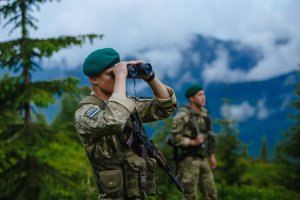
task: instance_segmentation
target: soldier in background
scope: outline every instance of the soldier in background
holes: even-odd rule
[[[174,117],[173,126],[173,133],[170,141],[174,149],[174,158],[176,163],[177,171],[180,177],[184,190],[184,195],[183,199],[190,200],[198,200],[198,188],[201,191],[205,200],[213,200],[217,199],[217,192],[212,171],[217,165],[217,161],[214,154],[215,146],[215,139],[212,131],[210,118],[207,111],[204,107],[206,103],[206,99],[204,91],[200,85],[192,85],[186,90],[185,95],[189,102],[189,106],[183,106]]]
[[[75,127],[85,149],[95,174],[99,193],[99,199],[143,199],[148,195],[156,195],[156,161],[144,154],[141,158],[138,146],[134,140],[129,141],[131,137],[132,126],[132,122],[130,117],[133,112],[137,112],[142,122],[150,122],[168,117],[177,107],[177,101],[173,90],[160,82],[153,72],[148,76],[143,77],[144,81],[149,85],[152,90],[155,97],[152,99],[140,99],[126,96],[126,80],[128,73],[127,68],[130,64],[138,66],[144,63],[143,61],[121,61],[118,52],[110,48],[104,48],[95,51],[88,55],[83,64],[83,72],[88,77],[92,87],[92,92],[80,102],[80,106],[75,113]]]

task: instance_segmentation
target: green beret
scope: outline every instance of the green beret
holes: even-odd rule
[[[102,48],[104,49],[99,49],[94,51],[88,55],[83,64],[83,71],[86,76],[98,75],[99,74],[106,69],[114,65],[120,61],[119,53],[113,49],[111,48]]]
[[[193,85],[186,89],[185,94],[185,95],[187,98],[195,95],[198,91],[203,90],[203,88],[199,85],[195,84],[196,85]]]

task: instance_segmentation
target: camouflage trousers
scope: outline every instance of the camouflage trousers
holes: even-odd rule
[[[188,157],[178,163],[178,173],[180,177],[184,190],[184,195],[182,199],[185,200],[199,200],[198,194],[199,190],[200,190],[205,200],[217,200],[217,191],[214,180],[213,174],[209,163],[207,158],[202,158]]]

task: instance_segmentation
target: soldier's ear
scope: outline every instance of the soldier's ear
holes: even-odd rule
[[[97,77],[95,76],[90,76],[89,79],[92,84],[97,85],[98,84],[97,79]]]

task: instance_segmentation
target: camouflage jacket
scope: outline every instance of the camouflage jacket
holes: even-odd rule
[[[177,108],[177,103],[174,91],[170,88],[166,87],[171,95],[171,99],[160,99],[156,97],[152,99],[139,99],[132,97],[124,97],[113,94],[107,102],[104,102],[104,105],[101,109],[98,105],[90,104],[86,104],[80,107],[75,113],[74,121],[76,130],[90,158],[97,163],[101,164],[102,170],[106,170],[105,161],[116,161],[119,153],[120,155],[120,147],[121,143],[127,140],[129,136],[127,129],[131,127],[130,114],[136,109],[143,123],[144,122],[150,122],[166,118]],[[128,146],[125,150],[121,148],[121,151],[131,152],[132,148]],[[94,93],[90,94],[94,96]]]
[[[187,106],[183,106],[174,117],[173,122],[172,138],[171,140],[172,144],[180,148],[186,149],[190,148],[189,143],[190,139],[194,139],[200,133],[205,135],[205,140],[202,151],[205,151],[204,154],[207,155],[214,153],[215,149],[215,139],[214,134],[212,130],[212,126],[206,109],[202,107],[200,112],[196,112]]]

